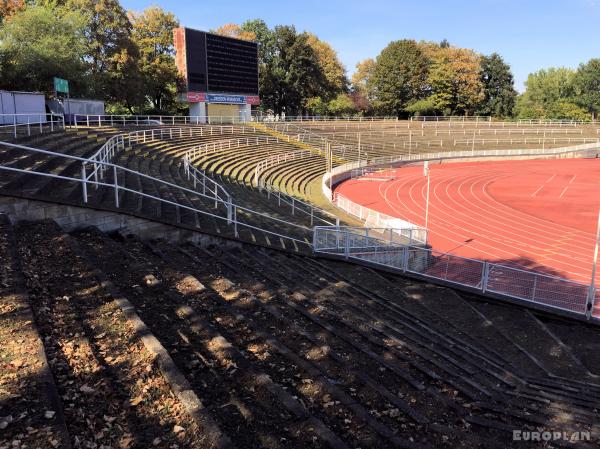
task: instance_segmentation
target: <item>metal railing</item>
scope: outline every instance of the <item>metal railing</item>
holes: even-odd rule
[[[589,285],[539,272],[511,266],[507,263],[495,263],[462,257],[407,243],[384,237],[397,233],[401,235],[410,230],[387,230],[366,228],[315,227],[313,235],[313,248],[316,253],[330,254],[389,268],[399,272],[417,275],[435,283],[440,281],[476,290],[485,295],[493,294],[508,298],[590,317],[593,309],[595,299],[600,293],[600,289],[591,289]]]
[[[61,114],[50,113],[36,114],[24,113],[26,114],[0,114],[0,133],[6,133],[12,135],[15,139],[22,135],[30,136],[35,133],[42,134],[45,132],[53,132],[56,130],[65,128],[64,116]]]
[[[454,130],[452,129],[437,129],[434,131],[436,136],[441,135],[474,135],[472,134],[478,135],[491,134],[496,135],[500,134],[517,135],[536,134],[534,135],[573,134],[583,134],[583,129],[579,128],[557,128],[559,129],[551,128],[522,128],[491,128],[463,129]]]
[[[267,169],[288,161],[304,159],[308,157],[315,157],[315,151],[305,150],[296,150],[294,151],[272,155],[257,164],[254,171],[254,183],[256,187],[264,188],[266,184],[266,180],[261,177],[262,173]]]
[[[200,175],[202,179],[200,184],[204,187],[206,180],[211,178],[207,177],[203,171],[194,166],[194,163],[206,156],[220,152],[232,149],[234,150],[243,146],[276,143],[281,141],[276,137],[258,136],[253,138],[232,139],[199,145],[188,150],[183,157],[184,165],[189,180],[189,176],[190,170],[194,175],[194,182],[196,182],[196,176]],[[334,224],[319,215],[326,216],[336,219],[334,215],[317,207],[285,193],[262,180],[258,186],[260,192],[266,193],[267,199],[272,200],[276,200],[278,207],[289,207],[290,215],[302,214],[307,216],[310,220],[311,227],[316,222],[330,225]],[[274,155],[269,158],[274,158],[279,155]],[[290,160],[290,158],[285,158],[285,160]]]
[[[182,125],[190,125],[244,123],[248,121],[244,117],[236,116],[186,116],[164,115],[113,115],[91,114],[73,114],[67,120],[68,124],[78,129],[80,127],[103,127],[165,125],[167,126]]]
[[[541,138],[526,138],[504,139],[474,138],[476,139],[455,139],[453,143],[455,145],[483,145],[496,144],[494,145],[507,144],[512,145],[516,144],[531,145],[536,144],[540,145],[544,144],[571,143],[600,143],[600,139],[594,138],[573,138],[569,137],[565,138],[547,137]]]
[[[88,159],[10,143],[2,142],[2,145],[11,148],[16,151],[21,151],[64,159],[81,165],[80,176],[70,176],[0,165],[0,170],[53,178],[68,183],[81,186],[82,203],[87,204],[91,196],[101,187],[112,191],[114,208],[121,208],[120,199],[120,194],[126,192],[138,197],[147,199],[159,204],[171,205],[183,213],[187,213],[210,217],[216,220],[220,220],[233,227],[234,235],[239,237],[238,228],[241,227],[255,230],[305,246],[311,244],[306,241],[312,234],[312,228],[300,225],[265,214],[226,200],[218,196],[205,194],[201,191],[188,188],[133,170],[99,159]],[[216,204],[212,213],[189,202],[176,200],[172,194],[166,195],[161,194],[161,186],[191,198],[196,197],[202,202]],[[298,238],[272,230],[282,226],[286,226],[294,229],[298,234]],[[134,187],[124,179],[136,178],[141,182]],[[251,218],[254,221],[248,221],[238,218],[238,214]],[[150,193],[143,188],[142,183],[152,187]],[[264,225],[273,227],[268,229]],[[90,163],[94,168],[89,168]]]
[[[254,146],[265,144],[278,143],[279,141],[278,137],[264,136],[254,136],[252,137],[236,138],[221,140],[200,144],[187,150],[186,155],[189,159],[194,161],[205,157],[209,155],[243,147]],[[247,128],[252,129],[256,132],[255,128]]]
[[[104,177],[105,165],[99,162],[109,162],[119,150],[136,143],[143,143],[156,140],[178,139],[195,136],[210,136],[227,134],[256,132],[255,128],[247,127],[223,126],[212,125],[201,127],[146,129],[113,136],[93,155],[88,160],[88,164],[94,168],[90,171],[84,173],[88,180],[92,179],[96,182]],[[231,145],[246,145],[277,142],[277,138],[266,136],[253,136],[251,137],[222,140],[199,145],[188,149],[182,158],[184,174],[193,185],[194,189],[198,189],[206,197],[214,198],[214,207],[216,208],[219,201],[226,204],[232,204],[232,197],[222,185],[193,165],[194,159],[205,152],[209,153],[222,149],[235,148]],[[291,215],[303,214],[309,217],[311,226],[316,222],[324,224],[334,224],[320,216],[332,215],[316,207],[283,193],[273,193],[279,207],[289,206]],[[229,220],[234,212],[230,208],[227,213]],[[267,195],[270,200],[272,195],[268,191]]]
[[[368,228],[410,229],[414,231],[414,236],[413,240],[420,243],[427,244],[427,231],[423,228],[415,224],[402,219],[385,214],[363,206],[352,201],[339,193],[335,193],[334,197],[333,204],[340,209],[364,222],[364,226]]]

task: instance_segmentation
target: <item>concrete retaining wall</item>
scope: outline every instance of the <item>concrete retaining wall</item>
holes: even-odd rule
[[[6,214],[13,223],[24,220],[54,220],[64,231],[69,232],[87,227],[94,226],[105,232],[119,232],[126,235],[134,235],[144,240],[155,239],[162,239],[175,243],[190,241],[202,246],[217,245],[229,247],[241,247],[239,242],[195,231],[120,213],[41,201],[7,196],[0,196],[0,213]]]

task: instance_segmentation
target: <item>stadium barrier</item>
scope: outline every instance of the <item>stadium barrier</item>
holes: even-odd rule
[[[90,189],[96,190],[102,187],[113,191],[113,206],[118,209],[121,207],[119,199],[120,192],[127,192],[154,202],[168,204],[184,212],[201,215],[224,221],[233,227],[234,235],[238,236],[238,228],[242,227],[259,231],[304,246],[312,246],[308,242],[312,235],[312,228],[287,221],[251,209],[235,203],[222,186],[206,176],[201,172],[183,164],[184,173],[194,180],[194,190],[109,162],[117,152],[125,148],[125,145],[137,142],[145,142],[162,138],[194,135],[199,130],[187,128],[176,128],[181,132],[173,132],[175,129],[143,130],[111,137],[95,154],[88,158],[79,157],[1,141],[0,144],[16,152],[49,156],[63,160],[65,165],[72,161],[81,165],[79,176],[67,176],[46,172],[0,165],[0,170],[18,172],[23,174],[47,177],[62,181],[69,185],[80,185],[83,204],[88,204]],[[137,177],[155,185],[181,191],[183,193],[214,202],[215,210],[211,212],[182,202],[171,200],[144,192],[141,186],[135,187],[125,182],[126,178]],[[276,231],[281,224],[295,229],[302,238],[297,238]],[[238,212],[244,216],[251,217],[266,226],[258,226],[238,218]],[[204,190],[209,185],[214,186],[212,191]]]
[[[53,132],[56,130],[65,128],[64,115],[60,114],[50,113],[36,114],[22,113],[20,114],[0,114],[0,133],[7,133],[18,139],[19,134],[30,136],[34,133],[42,134],[45,132]]]
[[[494,144],[498,145],[503,144],[525,144],[523,145],[532,144],[546,144],[569,143],[567,144],[576,143],[599,143],[600,139],[594,138],[566,138],[545,137],[541,138],[492,139],[485,138],[479,139],[455,139],[453,143],[454,146],[463,144],[464,145],[478,144],[479,145]]]
[[[462,257],[437,251],[423,246],[385,238],[387,234],[405,235],[415,229],[400,229],[325,227],[316,226],[313,232],[313,248],[315,253],[333,255],[386,268],[394,271],[416,276],[434,282],[441,281],[474,290],[484,295],[494,295],[571,313],[590,317],[595,300],[600,294],[600,289],[592,289],[589,285],[538,272],[496,263]]]

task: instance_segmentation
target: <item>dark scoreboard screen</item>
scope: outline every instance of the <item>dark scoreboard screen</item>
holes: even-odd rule
[[[174,30],[177,66],[186,79],[188,92],[207,92],[254,95],[258,95],[258,44],[251,42],[208,33],[201,31],[185,28],[179,28]]]

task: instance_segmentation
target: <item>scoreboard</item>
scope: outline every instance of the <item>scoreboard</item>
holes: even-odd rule
[[[174,41],[176,52],[176,63],[179,71],[184,77],[188,94],[224,94],[258,96],[258,43],[222,36],[183,27],[174,29]]]

